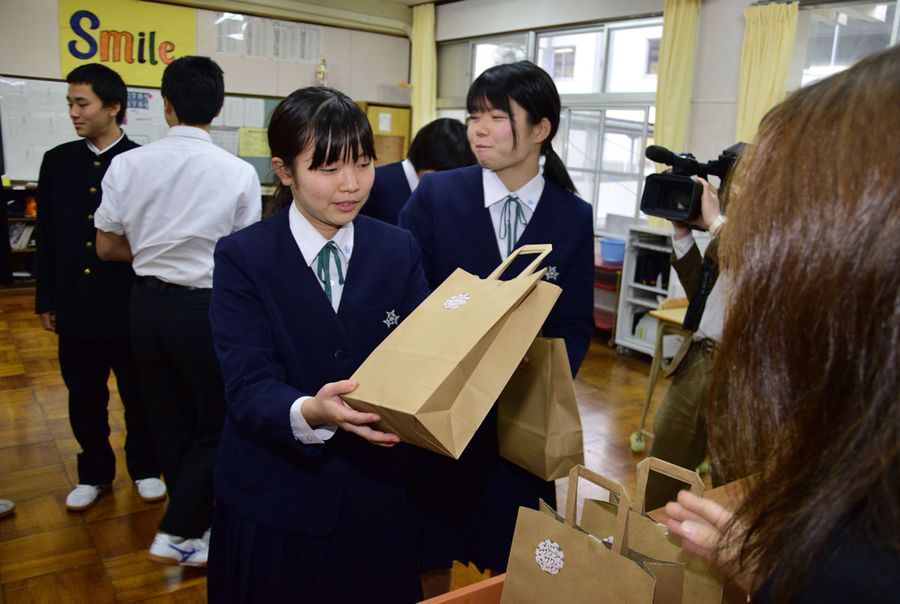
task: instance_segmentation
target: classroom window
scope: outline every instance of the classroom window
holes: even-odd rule
[[[552,76],[561,95],[598,93],[602,91],[602,81],[605,47],[605,34],[603,30],[581,32],[553,32],[537,35],[538,58],[537,63]]]
[[[662,33],[662,25],[650,25],[652,26],[610,28],[609,65],[607,71],[606,92],[656,92],[657,78],[656,72],[650,73],[648,68],[650,61],[648,54],[651,48],[650,40],[660,40]]]
[[[899,2],[860,3],[856,2],[802,10],[800,29],[806,28],[806,36],[799,35],[797,52],[804,55],[800,85],[804,86],[822,79],[847,68],[864,58],[896,43],[898,39],[898,24],[896,16]]]
[[[554,79],[559,78],[572,78],[574,75],[575,47],[562,47],[553,49],[553,62],[552,75]]]
[[[526,33],[498,38],[485,39],[477,41],[474,46],[474,53],[473,68],[471,74],[471,82],[485,70],[496,65],[511,63],[526,59],[527,37]]]

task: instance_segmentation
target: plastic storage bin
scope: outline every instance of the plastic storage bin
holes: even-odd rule
[[[625,240],[602,237],[600,239],[600,256],[603,263],[615,265],[623,263],[625,252]]]

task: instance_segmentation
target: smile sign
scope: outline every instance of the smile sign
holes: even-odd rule
[[[79,65],[96,62],[104,64],[118,72],[128,85],[159,87],[164,67],[179,57],[194,54],[196,42],[196,14],[193,9],[127,0],[59,0],[60,42],[62,77]]]

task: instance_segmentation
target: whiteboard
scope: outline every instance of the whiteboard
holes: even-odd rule
[[[44,152],[56,146],[77,138],[68,113],[66,97],[68,84],[64,82],[0,76],[0,134],[2,138],[2,156],[5,173],[11,180],[37,181]],[[267,125],[268,117],[277,101],[268,99],[228,95],[225,100],[225,106],[219,117],[213,122],[210,134],[214,143],[238,156],[239,128],[262,128]],[[142,145],[163,137],[169,129],[164,118],[162,95],[158,89],[128,87],[128,110],[123,129],[131,140]],[[245,158],[255,167],[262,181],[268,180],[269,157]]]

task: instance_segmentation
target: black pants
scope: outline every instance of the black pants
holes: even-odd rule
[[[148,406],[150,425],[169,492],[169,505],[159,527],[162,532],[184,537],[200,537],[211,524],[214,496],[212,480],[212,469],[225,414],[225,401],[222,380],[213,347],[208,316],[210,290],[160,289],[137,283],[132,290],[130,314],[133,347]]]
[[[125,452],[128,471],[133,480],[160,476],[160,469],[149,429],[145,404],[141,391],[134,359],[128,341],[78,338],[60,335],[58,343],[59,359],[62,377],[69,393],[69,418],[73,433],[82,450],[77,456],[79,483],[95,485],[112,483],[115,475],[115,457],[109,442],[108,406],[109,394],[107,384],[111,369],[115,376],[119,393],[123,403],[126,428]]]

